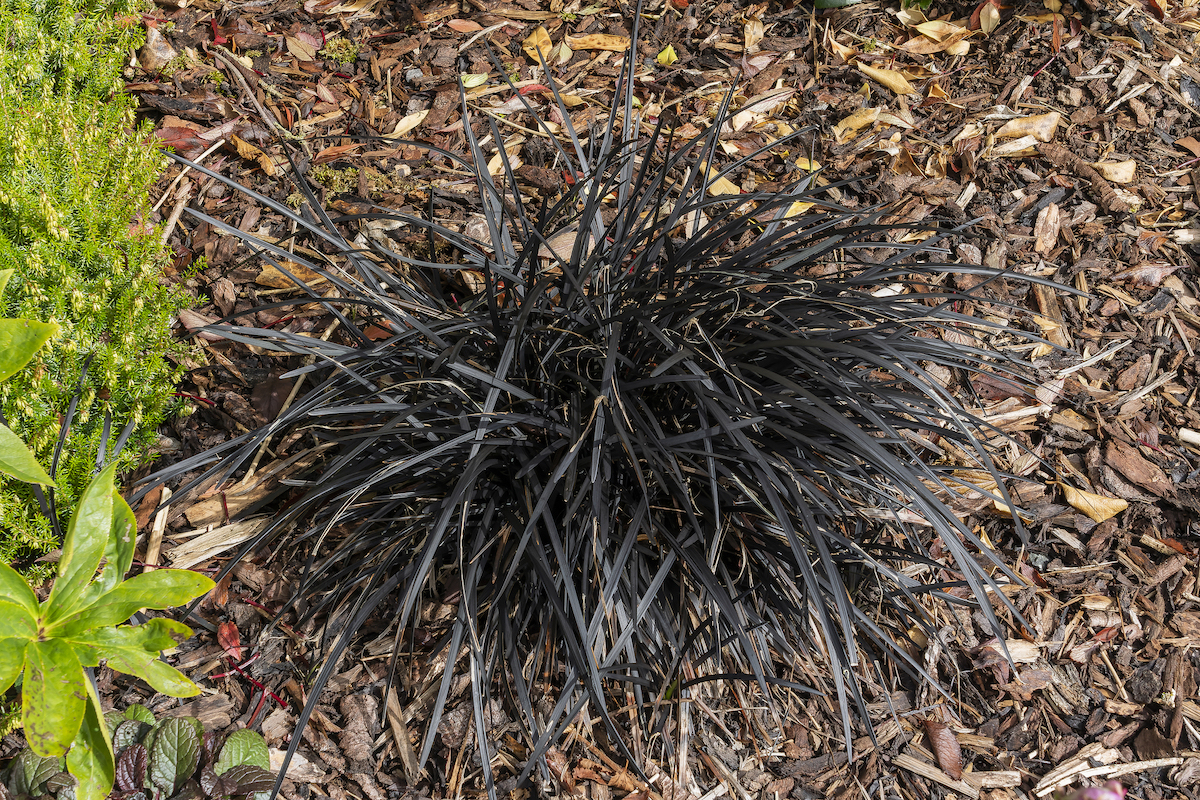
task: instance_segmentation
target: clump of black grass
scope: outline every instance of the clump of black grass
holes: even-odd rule
[[[455,673],[469,672],[480,752],[487,753],[483,711],[496,691],[520,722],[529,754],[525,778],[588,702],[615,746],[626,748],[634,727],[677,744],[686,734],[686,697],[707,681],[746,681],[769,692],[798,685],[781,677],[799,653],[825,659],[839,695],[846,743],[866,706],[854,671],[861,651],[920,676],[923,668],[904,647],[905,629],[926,624],[928,595],[952,601],[943,584],[921,584],[954,568],[999,632],[988,594],[1013,575],[947,505],[973,487],[959,469],[991,476],[997,501],[1010,502],[990,454],[998,433],[964,410],[932,370],[1019,372],[973,337],[989,324],[958,309],[976,297],[947,287],[947,273],[977,275],[977,291],[998,274],[985,268],[937,261],[939,235],[907,245],[876,210],[858,213],[833,205],[806,174],[779,192],[716,193],[722,178],[743,174],[769,148],[721,164],[720,131],[729,118],[728,100],[705,133],[685,142],[637,120],[628,60],[607,125],[575,131],[563,106],[561,135],[539,122],[571,184],[536,208],[523,194],[496,122],[464,112],[467,156],[428,148],[474,178],[487,235],[480,241],[434,220],[385,210],[331,220],[300,177],[311,210],[303,214],[243,188],[336,255],[308,260],[194,211],[195,215],[244,240],[282,270],[285,257],[327,278],[336,297],[295,281],[341,322],[343,343],[272,330],[222,325],[224,337],[282,353],[310,356],[314,387],[266,427],[159,474],[164,480],[223,455],[196,483],[244,468],[267,438],[303,432],[322,454],[316,472],[290,484],[298,494],[243,551],[286,543],[310,552],[298,595],[306,618],[326,619],[326,659],[301,726],[351,638],[373,614],[392,617],[399,654],[425,597],[457,598],[457,616],[438,650],[448,654],[418,761],[425,765]],[[457,251],[456,263],[423,261],[367,238],[351,245],[337,226],[384,219],[429,234],[429,252]],[[951,443],[974,462],[937,463],[932,442]],[[936,538],[954,563],[935,561],[925,545]],[[609,712],[629,696],[635,712],[615,721]],[[549,688],[554,709],[534,709]],[[493,773],[485,755],[481,765],[490,791]],[[874,613],[855,603],[867,593]]]

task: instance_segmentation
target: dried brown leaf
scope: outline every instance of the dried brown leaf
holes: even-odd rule
[[[941,769],[954,780],[960,780],[962,776],[962,753],[960,744],[952,731],[943,723],[926,718],[923,722],[924,730],[930,746]]]

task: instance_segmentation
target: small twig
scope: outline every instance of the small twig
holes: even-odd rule
[[[191,170],[192,166],[185,166],[174,179],[167,189],[151,209],[151,213],[157,212],[166,200],[174,191],[185,177]],[[201,164],[205,159],[219,148],[224,145],[226,139],[222,137],[196,158],[192,162],[196,164]]]
[[[299,143],[308,157],[312,155],[304,139],[283,127],[271,112],[261,104],[242,73],[234,55],[230,51],[219,45],[212,45],[212,52],[227,68],[244,93],[266,123],[282,137],[287,140]]]
[[[178,190],[178,198],[163,228],[160,238],[161,244],[166,245],[185,208],[191,200],[193,182],[184,179]]]
[[[171,496],[171,490],[164,485],[159,502],[160,509],[154,517],[148,537],[145,556],[145,564],[143,571],[148,572],[156,569],[160,554],[162,541],[169,514],[168,502]]]
[[[1090,182],[1093,189],[1096,193],[1101,206],[1109,213],[1126,213],[1131,210],[1130,205],[1118,195],[1111,185],[1100,174],[1097,170],[1081,158],[1064,147],[1054,142],[1037,144],[1038,152],[1055,166],[1069,170],[1077,176]]]

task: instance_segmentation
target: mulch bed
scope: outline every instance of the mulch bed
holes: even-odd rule
[[[1009,522],[989,507],[963,509],[1028,582],[1011,597],[1032,627],[1012,626],[1006,659],[985,622],[965,608],[931,609],[943,634],[927,643],[923,662],[952,692],[952,700],[881,673],[871,711],[878,743],[861,737],[847,761],[835,701],[801,694],[789,699],[780,739],[767,751],[748,725],[755,692],[721,694],[720,721],[703,728],[686,767],[674,769],[647,752],[640,777],[587,737],[571,737],[550,755],[554,778],[513,794],[765,798],[985,796],[1040,799],[1073,782],[1120,778],[1138,798],[1196,797],[1200,774],[1196,646],[1200,641],[1200,416],[1197,411],[1200,94],[1197,4],[1084,0],[1081,6],[934,5],[924,12],[871,2],[816,12],[807,4],[692,3],[652,3],[638,47],[644,110],[696,135],[732,86],[742,115],[722,144],[745,152],[800,126],[813,126],[798,156],[820,163],[828,179],[859,178],[836,191],[851,208],[887,203],[892,220],[956,225],[977,220],[954,245],[958,259],[1050,278],[1080,294],[1031,287],[1021,301],[1050,344],[1013,353],[1034,362],[1040,383],[1033,397],[977,378],[967,399],[1036,453],[1014,488],[1028,515],[1029,545],[1020,547]],[[461,74],[474,114],[496,114],[508,147],[524,137],[525,181],[550,180],[523,111],[501,68],[539,109],[551,110],[542,70],[522,45],[549,42],[554,84],[582,103],[571,112],[580,131],[606,113],[633,9],[620,1],[421,4],[372,0],[173,1],[146,18],[152,39],[127,77],[157,135],[179,152],[278,200],[290,195],[284,151],[304,164],[325,207],[348,214],[374,203],[419,214],[429,205],[428,186],[458,178],[404,138],[462,153]],[[481,792],[469,737],[470,695],[456,685],[428,770],[417,776],[413,752],[428,721],[425,674],[406,675],[382,729],[379,682],[386,671],[386,647],[370,644],[344,659],[285,783],[285,797],[448,796]],[[173,660],[213,692],[184,706],[158,698],[155,705],[200,716],[212,729],[260,728],[273,748],[286,748],[312,670],[309,631],[273,631],[247,665],[247,649],[294,577],[295,563],[260,552],[238,567],[193,620],[199,634]],[[172,168],[163,179],[159,210],[177,258],[168,277],[193,289],[202,303],[180,321],[189,329],[234,313],[251,311],[253,323],[321,334],[329,324],[320,306],[253,313],[263,303],[296,296],[289,282],[249,256],[234,238],[178,212],[190,205],[244,230],[283,236],[270,212],[214,182]],[[184,387],[197,412],[174,423],[163,457],[195,452],[274,418],[295,387],[279,377],[291,363],[226,343],[203,341]],[[175,504],[155,522],[142,506],[152,561],[208,567],[225,562],[244,528],[228,524],[231,496],[212,492]],[[502,780],[522,764],[522,746],[498,708],[493,725]],[[151,700],[140,687],[106,673],[101,684],[114,704]],[[745,180],[760,188],[789,175],[775,163]],[[454,606],[433,606],[421,617],[433,632]],[[267,479],[231,510],[270,492]]]

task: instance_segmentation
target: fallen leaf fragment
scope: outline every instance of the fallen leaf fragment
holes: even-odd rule
[[[998,144],[989,151],[989,155],[993,157],[1024,157],[1038,154],[1036,148],[1039,140],[1035,136],[1029,135],[1002,144]]]
[[[177,315],[178,322],[190,333],[196,334],[200,338],[207,341],[220,341],[224,338],[220,334],[202,329],[217,323],[215,318],[187,309],[180,309]]]
[[[297,37],[289,36],[285,37],[288,52],[299,61],[314,61],[318,48],[312,44]]]
[[[672,45],[668,44],[666,48],[661,51],[656,58],[657,63],[663,66],[669,66],[677,61],[678,61],[678,56]]]
[[[979,25],[984,34],[989,34],[994,31],[999,24],[1000,20],[1000,15],[999,10],[996,6],[989,2],[980,9],[979,16]]]
[[[395,129],[384,137],[390,139],[402,138],[421,124],[429,114],[429,110],[418,111],[407,115],[397,122]]]
[[[1029,116],[1011,120],[999,129],[995,135],[999,138],[1015,139],[1030,136],[1043,143],[1052,141],[1061,119],[1061,114],[1057,112],[1049,112],[1045,114]]]
[[[460,33],[469,33],[483,30],[483,27],[475,21],[463,19],[452,19],[447,22],[447,26],[453,30]]]
[[[1121,184],[1132,183],[1136,176],[1136,163],[1133,159],[1120,162],[1093,163],[1092,165],[1101,176],[1111,182]]]
[[[1047,255],[1056,246],[1062,223],[1060,210],[1057,204],[1051,203],[1039,212],[1033,230],[1035,238],[1034,251],[1042,255]]]
[[[626,52],[629,46],[629,38],[625,36],[620,36],[608,34],[588,34],[580,36],[567,36],[566,41],[569,47],[575,50],[603,50],[617,52]]]
[[[881,112],[879,108],[862,108],[840,121],[833,129],[836,139],[839,144],[845,143],[854,137],[859,130],[872,125],[877,121]]]
[[[1077,489],[1064,482],[1058,482],[1064,492],[1068,504],[1097,523],[1102,523],[1128,508],[1128,502],[1122,499],[1108,497]]]
[[[296,288],[295,282],[274,265],[268,264],[262,270],[255,280],[257,285],[280,289]],[[286,261],[281,265],[293,275],[311,287],[326,280],[323,276],[294,262]]]

